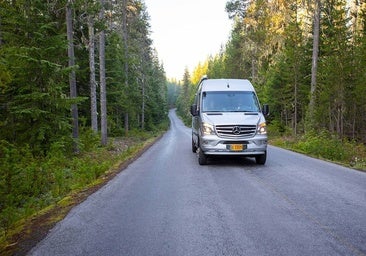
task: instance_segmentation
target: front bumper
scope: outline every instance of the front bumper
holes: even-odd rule
[[[209,155],[246,155],[250,156],[255,155],[260,155],[265,153],[267,149],[267,135],[257,135],[251,138],[241,139],[227,139],[221,138],[215,135],[207,135],[202,137],[200,143],[200,147],[204,154]],[[243,150],[233,150],[231,145],[243,145]]]

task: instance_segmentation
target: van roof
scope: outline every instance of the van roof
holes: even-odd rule
[[[246,79],[206,79],[202,81],[202,91],[254,91],[254,88],[250,81]]]

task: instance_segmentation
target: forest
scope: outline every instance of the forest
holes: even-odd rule
[[[229,0],[226,4],[226,12],[233,21],[231,35],[219,52],[209,56],[195,67],[193,71],[185,70],[181,82],[167,80],[150,35],[149,15],[143,0],[1,0],[0,8],[0,244],[15,224],[65,197],[69,193],[93,182],[122,158],[115,155],[111,139],[121,137],[143,141],[168,127],[168,109],[174,107],[189,127],[189,109],[199,78],[207,74],[209,78],[243,78],[251,80],[255,86],[262,104],[269,104],[271,113],[268,119],[270,137],[278,135],[283,145],[294,139],[297,147],[302,152],[318,154],[330,160],[348,162],[353,166],[366,166],[366,37],[366,4],[364,0],[315,0],[311,1],[267,0]]]
[[[152,44],[148,11],[142,0],[124,0],[120,1],[100,0],[58,0],[54,1],[34,0],[1,0],[0,8],[0,243],[10,227],[16,222],[61,199],[71,191],[91,183],[119,161],[113,153],[112,138],[124,137],[128,140],[143,141],[156,131],[164,130],[168,125],[168,107],[165,71]]]
[[[132,1],[68,1],[1,1],[0,45],[1,117],[0,131],[2,140],[18,145],[29,144],[33,152],[45,153],[53,143],[64,139],[70,134],[70,107],[76,104],[78,109],[78,120],[81,128],[90,127],[97,132],[104,120],[108,121],[108,135],[122,135],[133,129],[154,129],[166,112],[167,106],[165,76],[164,70],[158,59],[157,54],[152,47],[152,42],[149,36],[150,30],[148,14],[143,2],[136,0]],[[69,65],[68,46],[71,42],[67,38],[66,13],[66,6],[70,7],[72,27],[71,37],[74,50],[73,65]],[[107,102],[107,117],[101,118],[103,114],[99,107],[103,98],[102,83],[108,83]],[[73,82],[76,86],[76,93],[71,97],[70,73],[74,75]],[[103,45],[101,40],[103,31],[105,39]],[[95,87],[101,88],[99,94]],[[100,52],[104,48],[104,57]]]
[[[261,102],[269,104],[271,113],[268,119],[270,136],[280,135],[282,145],[287,142],[283,137],[290,137],[299,140],[298,148],[301,152],[317,154],[321,150],[324,157],[331,160],[347,161],[353,165],[361,161],[365,166],[366,119],[366,2],[358,0],[316,0],[312,1],[266,0],[229,0],[226,5],[226,10],[233,23],[230,37],[219,53],[212,55],[197,65],[191,74],[186,70],[177,104],[178,112],[187,123],[191,120],[188,110],[195,92],[198,81],[205,73],[210,78],[239,78],[251,80],[255,86]]]

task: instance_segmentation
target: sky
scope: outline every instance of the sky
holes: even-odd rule
[[[225,44],[228,40],[232,26],[225,9],[227,0],[145,0],[147,11],[150,16],[151,33],[151,37],[153,41],[153,47],[157,50],[160,61],[163,63],[167,78],[173,79],[182,80],[185,68],[192,72],[199,62],[203,63],[209,55],[214,55],[219,53],[220,47]]]

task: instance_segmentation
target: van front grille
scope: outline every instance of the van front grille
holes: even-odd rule
[[[253,137],[256,133],[257,128],[256,125],[217,125],[216,128],[217,135],[220,137],[227,138],[246,138]]]

